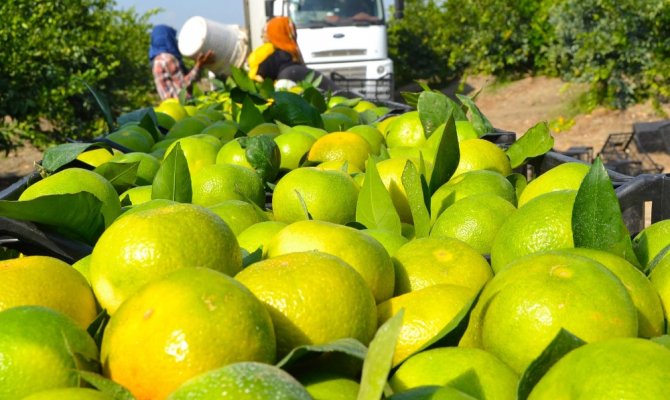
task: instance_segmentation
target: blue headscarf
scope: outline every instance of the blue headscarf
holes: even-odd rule
[[[176,57],[179,62],[182,71],[185,71],[185,67],[183,63],[182,56],[178,48],[175,29],[166,25],[155,25],[151,33],[151,43],[149,51],[149,58],[151,62],[158,55],[162,53],[169,53]]]

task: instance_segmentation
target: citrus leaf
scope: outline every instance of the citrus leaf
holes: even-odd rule
[[[234,81],[240,89],[246,92],[253,93],[257,93],[256,87],[253,80],[241,69],[233,66],[231,69],[231,76]]]
[[[364,182],[358,196],[356,208],[356,221],[371,229],[376,228],[399,234],[401,233],[401,225],[400,218],[393,204],[391,196],[384,185],[379,174],[373,159],[369,158],[367,163]]]
[[[87,331],[89,335],[93,338],[99,349],[102,343],[102,339],[106,326],[109,321],[110,317],[108,313],[103,309],[96,317],[92,323],[87,327]]]
[[[281,360],[275,366],[285,369],[295,364],[302,359],[309,358],[321,355],[325,353],[343,353],[359,360],[365,360],[367,349],[362,343],[355,339],[351,338],[343,338],[325,344],[317,345],[307,345],[299,346],[293,349]]]
[[[190,203],[192,197],[191,180],[187,162],[179,142],[178,141],[169,154],[163,161],[154,178],[151,199],[166,199],[184,203]]]
[[[546,122],[541,122],[532,127],[520,138],[509,146],[506,153],[510,160],[511,168],[516,168],[525,163],[527,159],[539,156],[544,154],[551,150],[554,144],[554,140],[550,133],[549,127]]]
[[[374,338],[371,342],[365,358],[358,396],[356,400],[379,400],[382,396],[392,365],[392,360],[395,348],[402,324],[404,309],[401,309],[398,313],[385,322],[377,331]]]
[[[428,189],[424,187],[421,176],[412,162],[408,160],[405,165],[402,176],[402,183],[406,193],[415,229],[415,236],[419,238],[428,236],[430,231],[430,217],[429,213],[430,201],[430,197],[427,192]]]
[[[295,192],[301,207],[303,211],[304,215],[307,220],[313,220],[313,218],[311,214],[308,209],[307,205],[303,197],[300,192],[296,189]]]
[[[23,221],[29,221],[47,226],[52,230],[70,238],[82,241],[89,244],[94,244],[104,229],[104,219],[101,213],[102,202],[90,192],[78,192],[80,193],[48,195],[29,200],[18,201],[0,200],[0,216]]]
[[[112,131],[115,129],[113,116],[111,110],[108,103],[102,94],[92,87],[86,81],[82,80],[83,83],[89,91],[93,96],[96,102],[102,113],[108,128],[108,131]]]
[[[607,172],[602,163],[601,158],[597,157],[581,184],[576,196],[572,214],[572,222],[573,238],[575,247],[582,247],[602,250],[624,258],[639,268],[640,264],[633,250],[632,242],[621,212],[620,205],[611,181]]]
[[[273,80],[269,79],[265,79],[261,84],[259,90],[259,96],[266,99],[270,98],[274,95],[275,91],[274,84]]]
[[[258,262],[262,260],[263,251],[262,246],[261,246],[253,252],[248,254],[244,255],[242,264],[244,269],[245,268],[254,263]]]
[[[315,107],[300,96],[294,93],[288,92],[276,92],[273,97],[274,101],[264,112],[265,117],[269,120],[278,120],[290,126],[301,125],[307,125],[318,128],[324,128],[323,121],[319,112]]]
[[[107,179],[114,187],[118,193],[122,193],[127,189],[134,186],[137,178],[137,172],[140,162],[135,162],[126,163],[116,162],[108,162],[101,165],[93,170]]]
[[[416,108],[417,106],[419,97],[421,93],[411,92],[400,92],[401,95],[405,101],[405,102],[409,107]]]
[[[428,137],[434,132],[436,128],[445,122],[450,114],[449,106],[447,100],[447,96],[441,93],[428,91],[424,91],[419,96],[417,104],[417,108],[420,120],[424,130],[425,136]]]
[[[113,153],[111,149],[107,144],[99,143],[65,143],[47,149],[44,154],[41,165],[47,172],[51,173],[56,171],[62,167],[75,160],[82,153],[91,148],[95,147],[106,148],[112,155]]]
[[[670,254],[670,244],[666,246],[663,249],[657,253],[651,261],[649,261],[644,271],[643,272],[647,275],[649,275],[654,269],[665,257],[669,252]]]
[[[117,120],[119,125],[123,126],[128,123],[137,122],[139,126],[146,130],[151,134],[154,141],[160,141],[163,137],[158,128],[157,119],[154,109],[151,107],[146,107],[121,115]]]
[[[239,129],[244,132],[248,133],[255,127],[260,124],[266,122],[260,110],[256,106],[249,96],[245,96],[242,103],[242,106],[239,117]]]
[[[443,136],[440,139],[433,163],[433,170],[429,182],[430,196],[441,186],[448,181],[456,170],[460,157],[460,153],[453,113],[448,119],[444,130],[435,132]]]
[[[320,91],[313,87],[308,87],[310,88],[306,88],[302,94],[303,98],[309,103],[316,108],[319,113],[323,113],[328,109],[327,104],[323,95]]]
[[[117,383],[96,373],[78,370],[77,372],[81,378],[89,384],[108,396],[115,400],[136,400],[136,398],[131,394],[129,390]]]
[[[511,183],[515,190],[516,198],[517,200],[523,191],[526,187],[528,182],[525,176],[521,174],[517,173],[512,173],[505,178]]]
[[[489,120],[484,116],[471,98],[465,95],[460,94],[456,94],[456,96],[461,102],[469,111],[471,115],[470,120],[475,130],[480,137],[488,133],[494,132],[495,130]]]
[[[667,334],[656,337],[650,339],[650,340],[661,345],[666,347],[666,348],[670,349],[670,335]]]
[[[518,386],[518,400],[526,400],[533,388],[552,366],[565,355],[571,351],[585,344],[586,342],[566,330],[562,328],[551,342],[535,360],[531,363],[522,376]]]
[[[272,137],[265,135],[260,135],[251,137],[245,138],[245,156],[248,161],[260,176],[264,182],[273,182],[278,174],[279,170],[281,153],[277,144]]]

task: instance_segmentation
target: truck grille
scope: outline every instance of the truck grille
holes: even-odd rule
[[[319,70],[325,75],[331,77],[335,74],[346,79],[366,79],[366,67],[352,67],[350,68],[342,68],[323,70]]]
[[[367,53],[366,49],[345,49],[341,50],[332,50],[313,52],[312,55],[315,58],[338,57],[361,56],[365,56]]]
[[[340,89],[354,93],[359,96],[369,100],[389,100],[393,99],[393,93],[394,89],[393,84],[393,78],[392,74],[388,74],[378,79],[374,79],[354,78],[345,76],[338,71],[330,73],[330,78]]]

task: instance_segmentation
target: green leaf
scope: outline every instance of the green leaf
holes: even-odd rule
[[[515,190],[516,199],[518,199],[523,191],[526,187],[528,183],[527,179],[524,175],[517,173],[512,173],[505,178],[511,183]]]
[[[81,192],[73,194],[62,194],[42,196],[31,200],[18,201],[0,200],[0,216],[23,221],[28,221],[45,225],[54,231],[71,238],[93,245],[104,229],[104,219],[101,213],[102,202],[90,192]]]
[[[146,107],[121,115],[117,120],[118,124],[122,126],[129,123],[137,122],[139,126],[148,131],[156,142],[161,140],[163,136],[158,128],[157,119],[154,109],[151,107]]]
[[[408,160],[405,165],[402,176],[402,183],[406,193],[413,220],[415,231],[415,236],[419,238],[428,236],[430,231],[430,217],[429,213],[430,201],[430,197],[427,192],[428,188],[424,188],[422,184],[421,176],[412,162]]]
[[[471,98],[465,95],[457,94],[456,93],[456,97],[466,106],[469,111],[471,115],[470,120],[475,130],[480,137],[488,133],[496,132],[494,128],[488,119],[484,116]]]
[[[137,178],[137,172],[140,162],[136,162],[125,163],[117,162],[108,162],[101,165],[94,169],[95,172],[106,178],[114,187],[119,194],[134,186]]]
[[[670,253],[670,244],[666,246],[660,251],[654,257],[651,261],[649,261],[644,271],[643,272],[647,275],[649,275],[660,262],[664,260],[665,256],[669,253]]]
[[[83,380],[103,393],[115,400],[136,400],[129,390],[117,383],[96,373],[78,370],[76,371]]]
[[[639,268],[640,264],[634,252],[631,239],[620,209],[620,205],[608,174],[599,157],[597,157],[581,184],[576,197],[572,213],[572,226],[574,243],[575,247],[592,248],[608,252],[624,258]]]
[[[285,369],[305,358],[319,356],[325,353],[342,353],[362,361],[366,358],[367,349],[362,343],[355,339],[351,338],[343,338],[325,344],[317,345],[304,345],[295,348],[281,360],[275,366]]]
[[[418,103],[419,97],[421,93],[422,92],[401,92],[401,95],[409,107],[416,108]]]
[[[243,258],[243,268],[245,268],[254,263],[258,262],[262,260],[263,252],[262,246],[251,253],[247,253]]]
[[[550,133],[549,127],[546,122],[541,122],[529,129],[523,136],[513,143],[510,146],[505,152],[510,159],[511,166],[513,169],[518,167],[525,163],[527,159],[539,156],[544,154],[551,150],[554,144],[554,140]]]
[[[112,155],[113,153],[109,145],[98,143],[64,143],[50,148],[45,151],[42,161],[42,166],[47,172],[52,173],[76,159],[80,154],[89,149],[95,147],[106,148]]]
[[[372,124],[379,119],[379,117],[375,111],[371,110],[365,110],[359,114],[361,124],[370,125]]]
[[[379,400],[382,396],[392,365],[392,359],[402,324],[404,309],[401,309],[398,313],[384,323],[378,330],[370,344],[363,366],[363,370],[357,400]]]
[[[259,90],[259,96],[265,99],[271,98],[274,95],[275,91],[274,84],[273,80],[269,79],[265,79],[261,84]]]
[[[231,75],[234,81],[240,89],[246,92],[253,93],[257,93],[256,87],[254,82],[248,75],[248,74],[241,69],[236,67],[231,67]]]
[[[295,192],[299,202],[304,215],[306,220],[313,220],[313,218],[311,214],[308,209],[307,205],[301,193],[296,189],[295,188]]]
[[[562,328],[552,341],[535,360],[531,363],[522,376],[518,386],[518,400],[526,400],[533,388],[552,366],[565,355],[571,351],[585,344],[586,342],[566,330]]]
[[[327,104],[323,95],[320,91],[313,87],[308,87],[310,88],[305,89],[302,95],[305,100],[310,104],[316,108],[319,113],[324,113],[328,108]]]
[[[391,196],[384,185],[379,174],[373,159],[369,158],[367,162],[364,182],[361,189],[357,200],[356,213],[356,221],[371,229],[374,228],[381,229],[401,235],[401,223],[400,218],[393,204]]]
[[[323,128],[323,123],[319,111],[302,97],[294,93],[288,92],[276,92],[274,96],[274,101],[264,113],[265,117],[269,120],[277,120],[290,126],[301,125],[307,125],[318,128]]]
[[[92,323],[87,327],[87,331],[89,335],[93,338],[99,349],[102,343],[102,339],[106,326],[109,321],[110,317],[106,310],[102,310],[96,317]]]
[[[246,158],[248,161],[265,182],[273,182],[278,174],[279,170],[281,153],[278,146],[271,136],[265,135],[244,138],[243,144],[244,143]]]
[[[429,195],[432,195],[441,186],[448,181],[456,170],[459,162],[460,156],[458,141],[454,119],[452,114],[448,119],[443,131],[434,133],[442,135],[440,139],[433,163],[433,170],[430,178],[429,185],[430,190]]]
[[[163,161],[154,178],[152,186],[152,199],[166,199],[184,203],[190,203],[192,197],[191,180],[187,162],[179,142],[177,142],[173,149]]]
[[[239,129],[246,133],[250,132],[253,128],[260,124],[266,122],[261,112],[255,105],[249,96],[245,96],[243,101],[241,110],[239,118]]]
[[[83,83],[89,91],[93,96],[104,117],[109,132],[115,131],[114,119],[112,115],[111,109],[108,103],[101,93],[88,84],[86,81],[82,80]]]
[[[447,96],[441,93],[425,91],[420,94],[418,99],[417,108],[419,114],[419,118],[423,127],[426,137],[430,137],[437,127],[446,122],[450,114],[447,100]]]
[[[652,338],[650,340],[661,345],[666,347],[666,348],[670,349],[670,335],[666,334],[660,336]]]

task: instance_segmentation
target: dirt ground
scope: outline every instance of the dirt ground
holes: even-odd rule
[[[559,80],[540,77],[531,77],[505,84],[493,85],[492,79],[485,77],[473,77],[467,80],[467,87],[475,92],[481,90],[475,102],[496,128],[517,133],[517,138],[540,121],[554,121],[567,115],[569,102],[577,96],[582,88],[576,85],[568,85]],[[634,106],[622,111],[600,108],[587,115],[580,115],[574,118],[574,124],[568,128],[554,133],[556,151],[564,151],[573,146],[592,146],[594,156],[600,151],[610,133],[619,133],[632,132],[632,123],[637,122],[647,122],[667,119],[659,114],[648,104]],[[33,171],[35,162],[41,160],[42,152],[28,144],[6,156],[0,153],[0,190]],[[670,153],[650,153],[652,160],[663,166],[665,172],[670,172]],[[662,109],[670,116],[670,104],[665,104]]]

